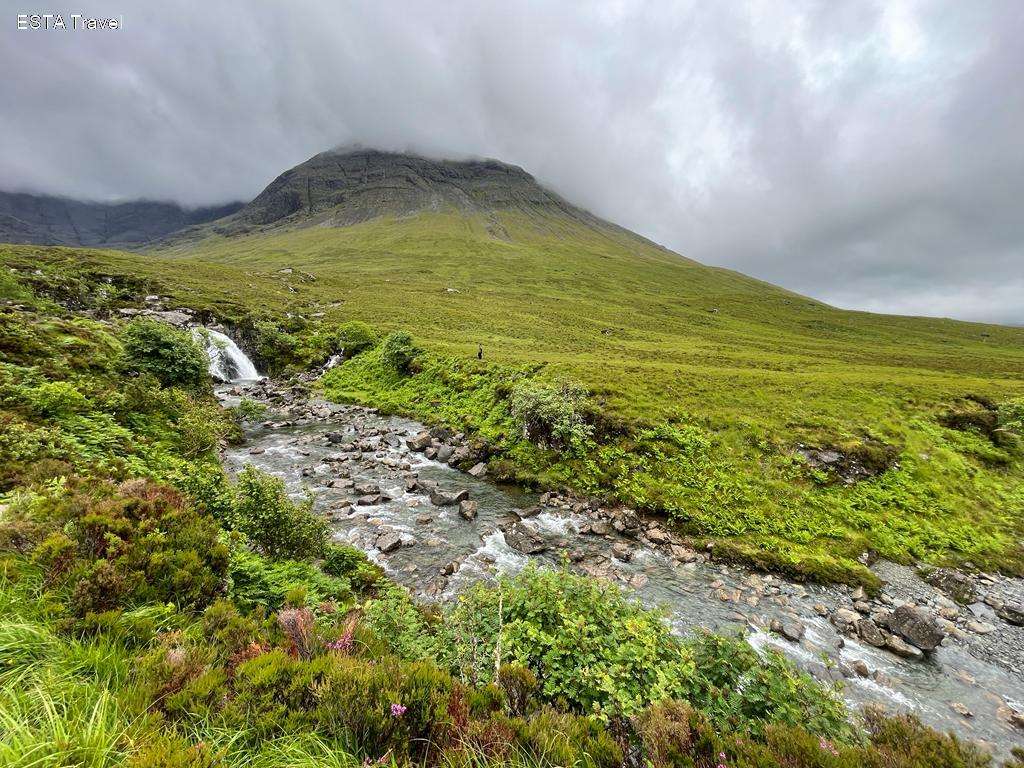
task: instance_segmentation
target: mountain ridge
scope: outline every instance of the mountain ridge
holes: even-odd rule
[[[232,214],[244,204],[237,202],[194,208],[188,208],[172,202],[137,200],[115,203],[89,202],[66,197],[17,192],[0,192],[0,243],[73,246],[137,247],[155,242],[174,232]]]
[[[578,207],[540,183],[523,168],[494,159],[459,160],[429,157],[415,153],[358,148],[327,150],[279,174],[253,200],[231,215],[175,234],[168,240],[189,242],[211,235],[231,237],[278,230],[312,227],[346,227],[388,215],[401,217],[423,212],[449,210],[489,218],[495,237],[503,237],[497,215],[514,211],[538,219],[565,218],[595,229],[626,234],[646,240],[641,236]]]

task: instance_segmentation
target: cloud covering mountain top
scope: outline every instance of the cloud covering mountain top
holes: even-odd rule
[[[355,143],[446,157],[494,157],[523,167],[571,201],[705,263],[728,266],[842,306],[1024,324],[1024,46],[1024,4],[1013,1],[860,2],[762,1],[727,3],[692,2],[518,3],[226,2],[202,5],[173,0],[130,4],[94,3],[88,15],[124,15],[123,29],[98,31],[17,31],[12,10],[0,47],[0,187],[98,200],[145,198],[200,205],[254,197],[278,173],[331,146]]]

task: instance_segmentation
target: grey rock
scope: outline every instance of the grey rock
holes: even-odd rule
[[[858,635],[862,640],[870,645],[877,647],[883,647],[885,644],[885,637],[873,620],[866,618],[861,618],[856,623],[856,627]]]
[[[975,602],[978,598],[977,583],[973,578],[959,571],[945,568],[929,569],[923,573],[923,580],[939,589],[960,604],[969,604]]]
[[[486,463],[480,462],[476,464],[468,470],[468,474],[476,478],[480,478],[486,475],[487,469]]]
[[[406,440],[407,447],[412,451],[421,452],[425,450],[430,445],[431,439],[429,432],[424,431]]]
[[[454,449],[448,445],[442,445],[437,449],[436,460],[440,462],[445,463],[449,461],[454,453]]]
[[[897,608],[883,620],[886,627],[914,646],[924,651],[930,651],[937,647],[945,635],[933,617],[913,605],[905,604]]]
[[[665,544],[671,541],[670,535],[663,529],[659,527],[652,527],[646,531],[647,539],[654,544]]]
[[[885,647],[897,655],[912,660],[918,660],[924,658],[924,652],[920,649],[904,641],[898,635],[889,635],[886,639]]]
[[[397,550],[401,545],[401,539],[399,535],[392,531],[387,531],[380,534],[375,541],[375,545],[377,549],[386,554]]]
[[[1024,626],[1024,604],[1020,603],[1014,603],[1006,602],[1001,609],[997,611],[997,615],[1005,621],[1016,626]]]
[[[803,637],[806,631],[806,627],[801,623],[794,619],[776,619],[771,620],[770,627],[773,632],[792,642],[799,642]]]
[[[547,545],[542,538],[517,521],[503,530],[506,542],[511,548],[524,554],[537,554],[548,549]]]
[[[628,562],[632,559],[633,551],[631,547],[624,542],[617,542],[612,547],[612,555],[622,562]]]
[[[478,502],[466,499],[461,501],[459,504],[459,515],[466,520],[472,520],[476,518],[478,513]]]
[[[831,621],[836,627],[842,631],[850,631],[855,628],[857,623],[862,617],[855,611],[843,608],[840,608],[832,614]]]
[[[469,494],[469,490],[461,490],[457,492],[448,492],[435,488],[430,490],[429,496],[432,504],[436,506],[453,506],[468,498]]]

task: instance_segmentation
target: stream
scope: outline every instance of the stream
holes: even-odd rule
[[[830,614],[853,605],[849,588],[803,585],[712,561],[700,555],[685,563],[663,548],[602,528],[599,536],[589,533],[594,519],[575,505],[556,498],[539,505],[539,496],[476,478],[410,449],[405,441],[425,429],[421,424],[354,406],[338,405],[282,390],[266,381],[220,385],[218,395],[226,406],[236,405],[243,396],[270,403],[265,421],[246,427],[244,444],[227,448],[222,459],[230,473],[250,464],[282,478],[291,494],[313,493],[315,508],[329,519],[336,538],[361,548],[393,578],[425,600],[449,600],[474,581],[517,571],[532,560],[544,564],[560,563],[568,552],[574,569],[617,582],[646,604],[663,608],[675,631],[685,634],[699,628],[722,632],[744,631],[755,649],[777,649],[820,680],[842,682],[843,695],[852,707],[876,703],[891,711],[910,711],[934,728],[983,743],[999,757],[1007,757],[1011,747],[1024,745],[1024,721],[1013,723],[1014,713],[1024,712],[1024,672],[1014,657],[985,647],[986,638],[954,641],[951,637],[923,660],[909,660],[843,635],[829,621]],[[913,569],[882,562],[875,566],[886,583],[883,599],[894,605],[907,595],[942,600],[941,593],[919,579]],[[465,491],[478,506],[475,519],[463,519],[457,506],[434,506],[427,488],[432,482],[445,491]],[[1024,650],[1024,629],[998,621],[1000,642]],[[527,554],[509,545],[506,532],[514,523],[517,537],[528,536]],[[778,621],[803,633],[797,642],[783,638]],[[1007,580],[1007,589],[1020,589],[1020,581]]]

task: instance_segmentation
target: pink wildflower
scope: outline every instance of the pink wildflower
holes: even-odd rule
[[[823,737],[819,737],[819,747],[824,751],[828,752],[834,756],[838,756],[839,753],[836,747],[828,740]]]
[[[407,708],[406,706],[396,703],[392,703],[390,709],[392,716],[396,717],[400,717],[406,712]]]

